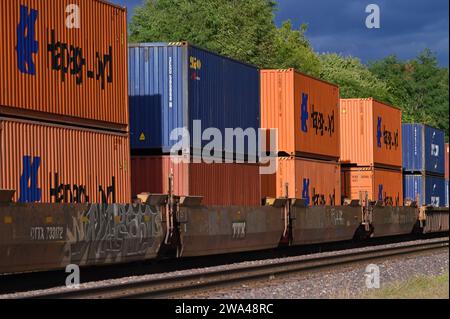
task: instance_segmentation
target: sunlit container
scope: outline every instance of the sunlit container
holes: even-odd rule
[[[443,176],[445,172],[445,158],[446,154],[445,143],[445,133],[441,130],[422,124],[403,124],[402,127],[403,159],[403,171],[410,173],[429,173]]]
[[[126,9],[98,0],[56,0],[52,1],[20,0],[2,0],[0,4],[0,23],[2,38],[0,42],[0,115],[19,115],[23,117],[102,127],[126,131],[128,127],[127,60],[127,44]]]
[[[402,115],[401,110],[377,101],[371,98],[366,99],[341,99],[340,104],[341,138],[340,149],[341,147],[341,162],[355,164],[359,166],[379,166],[402,168],[402,124],[401,126]]]
[[[260,186],[259,165],[255,164],[219,163],[210,164],[204,163],[174,163],[170,156],[132,156],[132,194],[136,195],[140,193],[147,192],[161,194],[169,194],[169,179],[171,174],[173,174],[173,191],[175,195],[186,196],[203,196],[202,204],[209,205],[218,205],[233,206],[237,205],[248,206],[259,206],[261,203]]]
[[[277,170],[275,174],[267,175],[261,175],[262,193],[262,197],[277,198],[286,197],[303,199],[306,205],[311,206],[330,205],[328,206],[340,205],[341,201],[340,171],[340,167],[337,162],[317,160],[294,157],[280,157],[276,159],[277,161]]]
[[[129,49],[129,80],[131,147],[133,151],[169,153],[172,147],[181,140],[180,132],[174,132],[175,129],[187,128],[191,138],[190,149],[199,151],[209,142],[201,140],[204,130],[208,128],[217,129],[221,134],[222,149],[229,153],[248,154],[248,149],[239,152],[230,147],[226,147],[224,140],[226,128],[247,130],[251,128],[257,137],[260,124],[260,109],[259,70],[254,67],[185,43],[147,43],[145,44],[130,44]],[[198,128],[199,139],[195,139],[194,121],[200,121]],[[170,138],[172,132],[176,133],[174,141]]]
[[[298,72],[293,69],[287,70],[261,70],[261,128],[278,128],[278,149],[281,154],[316,158],[339,159],[340,122],[339,117],[339,87],[335,85],[319,80]]]
[[[446,205],[445,182],[444,178],[442,177],[435,176],[423,174],[413,175],[406,174],[404,177],[404,198],[407,199],[414,200],[419,199],[418,205],[429,205],[437,207],[442,207]]]
[[[16,190],[14,201],[23,202],[56,203],[129,203],[131,199],[130,171],[129,138],[124,134],[112,134],[99,131],[87,130],[66,126],[50,125],[36,122],[12,120],[0,118],[0,189],[7,189]]]
[[[350,168],[342,168],[342,183],[343,197],[356,200],[360,199],[361,194],[367,193],[370,200],[383,202],[387,206],[403,206],[403,182],[401,169],[396,170],[380,168],[366,167],[352,167]]]

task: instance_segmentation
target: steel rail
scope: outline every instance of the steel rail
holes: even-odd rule
[[[277,261],[270,263],[240,266],[224,270],[212,270],[205,272],[180,275],[165,278],[149,279],[109,285],[76,289],[66,289],[61,292],[45,293],[28,297],[35,299],[69,299],[92,298],[96,299],[125,298],[158,298],[174,296],[187,291],[193,291],[227,285],[245,281],[267,278],[271,278],[275,276],[339,265],[355,263],[363,261],[416,253],[449,247],[449,238],[422,243],[417,243],[401,246],[375,248],[370,250],[346,252],[325,256],[316,256],[297,260]]]

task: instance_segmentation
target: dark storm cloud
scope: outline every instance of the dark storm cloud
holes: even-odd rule
[[[283,20],[290,19],[297,28],[302,23],[308,23],[309,27],[307,35],[316,50],[320,52],[338,52],[344,54],[349,54],[361,58],[364,62],[385,57],[391,54],[395,54],[402,59],[414,58],[419,52],[428,47],[437,53],[441,65],[448,66],[449,49],[448,32],[449,24],[448,20],[449,0],[443,0],[319,0],[278,0],[279,9],[276,15],[276,21],[279,26]],[[365,11],[366,6],[371,3],[379,5],[381,12],[381,29],[366,29],[365,20],[368,15]],[[112,2],[127,6],[131,15],[135,6],[143,2],[141,0],[113,0]]]
[[[365,62],[394,54],[403,59],[413,58],[421,51],[427,47],[438,53],[439,62],[443,65],[448,66],[448,0],[435,0],[431,1],[417,0],[319,0],[312,1],[299,0],[280,0],[276,20],[279,25],[283,20],[291,19],[297,27],[302,22],[308,23],[309,27],[307,35],[316,50],[320,52],[337,52],[357,56]],[[381,29],[366,29],[365,20],[368,15],[365,11],[366,6],[371,3],[379,5],[381,12]]]

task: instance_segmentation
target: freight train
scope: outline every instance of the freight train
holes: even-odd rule
[[[180,258],[272,249],[282,246],[293,246],[414,233],[448,232],[448,208],[443,207],[443,133],[436,129],[419,126],[401,126],[401,110],[372,99],[340,99],[338,86],[292,70],[263,70],[184,42],[127,44],[125,9],[97,0],[85,1],[74,9],[70,0],[57,0],[41,3],[25,0],[14,0],[0,3],[0,13],[9,16],[2,25],[2,34],[16,35],[2,39],[0,50],[0,204],[0,274],[42,271],[63,268],[70,264],[90,266],[163,258]],[[204,160],[205,151],[211,148],[211,138],[203,139],[203,129],[212,129],[220,153],[212,164]],[[269,174],[262,173],[264,153],[249,142],[252,135],[259,138],[257,145],[268,151],[277,169]],[[189,136],[178,150],[188,162],[175,163],[169,153],[178,145],[172,134],[180,137]],[[225,140],[229,128],[245,137],[239,149]],[[197,129],[201,140],[195,139]]]

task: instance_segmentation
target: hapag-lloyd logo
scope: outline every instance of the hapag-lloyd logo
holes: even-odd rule
[[[322,112],[316,110],[313,102],[309,102],[310,98],[308,93],[301,93],[301,107],[300,111],[301,117],[301,131],[304,133],[308,133],[308,121],[311,120],[311,126],[313,130],[316,135],[324,136],[326,134],[333,135],[335,131],[335,121],[334,110],[329,114],[325,114]],[[310,111],[307,110],[310,103]]]
[[[17,53],[17,64],[19,71],[26,74],[35,75],[36,69],[35,64],[33,60],[33,56],[38,53],[38,43],[35,38],[35,28],[38,17],[38,11],[34,9],[29,10],[28,7],[21,5],[20,8],[20,20],[19,24],[17,28],[17,45],[16,49]]]
[[[377,142],[377,147],[382,149],[383,143],[388,150],[394,149],[397,149],[399,145],[399,133],[398,129],[395,131],[390,131],[386,129],[385,125],[383,125],[383,121],[381,116],[377,116],[377,130],[376,134]]]
[[[50,41],[47,45],[47,53],[49,54],[51,63],[50,66],[51,70],[61,73],[60,81],[65,82],[67,76],[71,76],[75,77],[77,85],[82,85],[85,77],[100,82],[101,88],[105,89],[105,83],[113,83],[113,51],[112,46],[108,47],[108,53],[95,52],[94,62],[91,67],[83,53],[83,48],[58,40],[56,31],[52,29],[48,31]],[[21,73],[34,76],[36,73],[36,57],[39,53],[39,42],[36,38],[36,27],[39,16],[38,10],[22,5],[20,7],[20,19],[17,29],[17,44],[16,48],[18,69]],[[77,5],[71,4],[65,9],[66,19],[66,28],[71,30],[80,28],[80,11]]]

